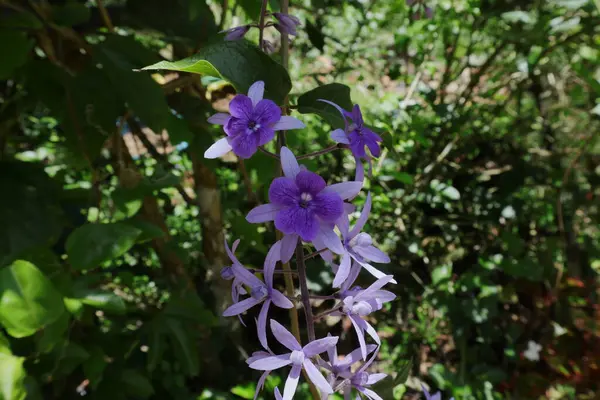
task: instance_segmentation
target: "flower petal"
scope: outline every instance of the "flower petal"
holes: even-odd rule
[[[308,210],[298,206],[294,206],[283,210],[276,215],[275,224],[276,228],[286,234],[296,233],[305,241],[310,242],[316,237],[319,232],[319,223],[315,215]]]
[[[254,306],[263,300],[257,300],[251,297],[246,299],[232,305],[225,310],[222,315],[226,317],[237,315],[242,313]]]
[[[356,223],[350,232],[349,237],[353,238],[360,233],[367,221],[370,214],[372,204],[372,200],[370,192],[369,192],[366,199],[363,209]]]
[[[286,347],[291,350],[301,351],[302,348],[294,336],[284,327],[279,323],[272,318],[270,321],[270,326],[274,336],[280,343]]]
[[[267,338],[267,331],[266,327],[268,312],[271,302],[268,298],[264,303],[259,314],[257,322],[257,332],[259,340],[261,344],[265,349],[270,350],[268,345]]]
[[[247,96],[242,94],[238,94],[233,98],[229,104],[229,111],[232,116],[241,119],[248,121],[251,118],[254,106],[253,107],[252,100]]]
[[[367,349],[363,331],[358,324],[354,316],[349,316],[349,317],[356,332],[360,347],[361,353],[362,356],[365,361],[367,357]],[[357,320],[360,320],[360,318],[356,317]]]
[[[264,127],[269,127],[270,130],[271,125],[275,123],[280,120],[281,116],[281,108],[275,104],[272,100],[267,99],[263,99],[255,106],[252,117],[252,120]]]
[[[229,247],[226,239],[223,241],[225,242],[225,246],[226,252],[231,261],[235,264],[237,264],[241,265],[241,264],[238,259],[237,259],[233,253],[234,253],[240,241],[238,238],[233,244],[233,252]]]
[[[232,265],[232,270],[237,278],[245,284],[251,287],[264,286],[264,283],[252,273],[245,268],[237,264]]]
[[[260,392],[264,386],[266,379],[270,373],[272,371],[265,371],[261,376],[258,381],[256,387],[255,394],[253,400],[255,400],[257,399]]]
[[[336,193],[344,200],[354,197],[359,193],[362,188],[362,182],[352,181],[347,181],[349,182],[344,182],[327,186],[321,193]]]
[[[269,188],[269,199],[271,203],[281,206],[285,206],[288,207],[297,205],[300,194],[296,184],[294,180],[286,177],[278,177],[273,180]]]
[[[280,152],[280,156],[282,168],[284,175],[288,178],[295,179],[296,176],[301,170],[297,160],[292,152],[287,147],[283,146]]]
[[[304,123],[298,119],[294,117],[288,116],[282,116],[280,120],[275,123],[271,128],[276,131],[283,130],[302,129],[306,127]]]
[[[246,217],[246,220],[251,223],[261,223],[270,221],[274,220],[277,214],[282,208],[282,206],[271,203],[260,205],[250,211]]]
[[[329,362],[333,364],[337,364],[338,357],[337,348],[336,346],[332,346],[327,349],[328,359],[329,357]],[[332,334],[328,333],[328,337],[332,336],[330,335]]]
[[[271,298],[274,304],[280,308],[289,309],[294,307],[293,303],[284,295],[279,291],[275,289],[273,289],[271,293]]]
[[[304,369],[310,380],[319,390],[320,392],[330,394],[334,392],[331,386],[324,377],[314,364],[309,359],[305,359],[303,363]]]
[[[309,358],[322,353],[326,351],[331,347],[335,347],[340,337],[334,336],[328,336],[321,339],[317,339],[310,342],[303,347],[303,351],[305,355]]]
[[[265,259],[263,270],[265,282],[268,288],[273,288],[273,276],[275,268],[277,263],[280,259],[280,254],[281,242],[277,241],[269,250],[267,255]]]
[[[355,257],[355,259],[361,266],[375,277],[379,279],[380,278],[387,276],[386,274],[374,267],[368,263],[357,259]],[[388,282],[396,284],[397,282],[393,279]]]
[[[344,211],[343,206],[343,202],[337,193],[320,193],[311,201],[311,206],[314,210],[315,214],[320,217],[323,221],[330,222],[334,222],[342,216]]]
[[[390,258],[386,254],[372,245],[365,247],[355,246],[354,251],[364,258],[364,259],[379,263],[390,263]]]
[[[358,104],[355,104],[351,112],[351,117],[354,123],[357,125],[362,128],[364,124],[364,122],[360,108]]]
[[[348,290],[353,283],[354,283],[360,272],[361,268],[360,264],[358,264],[355,260],[352,264],[352,266],[348,277],[341,286],[341,291],[344,292]]]
[[[275,399],[276,400],[283,400],[283,398],[277,386],[274,391]]]
[[[345,367],[349,367],[353,364],[359,361],[362,361],[363,359],[361,355],[362,351],[360,348],[354,350],[344,357],[343,360],[339,361],[336,365],[343,368]],[[367,353],[370,353],[376,349],[378,345],[369,344],[371,345],[367,345]]]
[[[362,388],[357,389],[371,400],[384,400],[379,395],[372,390],[367,388],[362,387]]]
[[[232,146],[228,143],[228,138],[225,137],[218,140],[205,151],[204,157],[208,159],[214,159],[222,156],[232,150]]]
[[[334,142],[339,143],[346,144],[350,144],[349,140],[344,130],[342,129],[336,129],[330,133],[330,137]]]
[[[394,276],[387,275],[380,278],[369,286],[368,288],[360,292],[354,297],[355,301],[364,300],[369,297],[375,292],[380,289],[392,280]]]
[[[243,159],[247,159],[256,153],[258,146],[258,135],[244,135],[246,134],[236,136],[230,139],[230,143],[233,151],[237,156]]]
[[[298,240],[298,234],[286,234],[281,240],[281,259],[282,263],[286,263],[290,261],[295,251]]]
[[[231,116],[230,114],[226,113],[216,113],[207,119],[207,122],[217,125],[225,125]]]
[[[248,120],[234,117],[230,117],[225,124],[223,128],[226,134],[231,138],[235,137],[239,135],[245,135],[248,129]]]
[[[248,91],[248,96],[251,100],[253,106],[256,107],[257,104],[263,99],[264,93],[264,88],[265,84],[264,81],[257,81],[251,85]]]
[[[283,396],[283,400],[292,400],[294,396],[298,383],[300,374],[302,367],[301,365],[294,365],[291,370],[285,383]]]
[[[357,317],[356,321],[362,329],[368,333],[379,346],[381,343],[381,341],[376,331],[371,324],[364,320]]]
[[[388,375],[384,373],[373,373],[375,374],[370,374],[368,379],[367,384],[372,385],[386,378]]]
[[[318,99],[318,101],[320,101],[330,105],[336,108],[340,113],[345,123],[345,129],[343,130],[347,130],[348,126],[348,124],[346,118],[346,111],[338,105],[337,104],[327,100],[323,99]]]
[[[342,255],[340,264],[337,272],[334,279],[333,284],[333,288],[340,288],[343,283],[347,279],[351,269],[351,258],[349,252],[344,252]]]
[[[337,254],[344,254],[345,250],[340,239],[336,233],[330,227],[325,224],[322,224],[319,226],[318,239],[326,247],[333,252]]]
[[[361,160],[360,159],[355,157],[356,167],[355,177],[355,181],[363,182],[364,180],[364,167]]]
[[[256,137],[257,135],[258,140],[257,142],[259,146],[263,146],[273,140],[275,136],[275,131],[271,128],[265,126],[258,129],[255,133]]]
[[[309,171],[303,170],[298,173],[295,178],[295,182],[298,189],[300,193],[308,193],[313,196],[317,196],[326,186],[324,179],[317,174]]]
[[[290,359],[290,353],[287,354],[265,357],[255,361],[249,364],[249,367],[256,370],[271,371],[291,364],[292,362]]]

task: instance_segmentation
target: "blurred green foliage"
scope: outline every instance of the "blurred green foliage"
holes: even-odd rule
[[[5,0],[0,7],[0,399],[218,399],[252,399],[257,375],[247,368],[243,358],[259,348],[250,314],[248,332],[217,316],[229,299],[228,285],[217,274],[227,262],[221,238],[242,238],[238,255],[248,267],[260,267],[275,234],[272,227],[247,224],[243,216],[265,198],[268,184],[277,171],[274,161],[260,153],[244,163],[230,156],[218,161],[202,160],[203,151],[222,133],[205,122],[208,115],[223,108],[236,89],[243,91],[256,79],[266,79],[269,96],[280,101],[287,94],[309,128],[288,135],[288,144],[301,154],[329,146],[328,133],[340,121],[313,99],[325,92],[331,98],[360,104],[367,122],[383,135],[386,147],[367,186],[375,199],[369,230],[393,259],[384,269],[396,276],[398,300],[373,320],[384,340],[380,368],[392,375],[381,387],[384,398],[414,398],[420,379],[458,399],[593,399],[600,395],[600,285],[600,201],[600,18],[597,0],[424,0],[407,7],[406,1],[293,0],[290,9],[304,21],[298,38],[293,40],[289,72],[247,43],[223,43],[219,30],[257,19],[258,1],[175,0],[31,1]],[[305,163],[330,181],[345,179],[354,166],[351,156],[336,152]],[[326,294],[333,275],[314,258],[308,264],[311,289]],[[190,58],[203,76],[164,70],[138,72],[144,66]],[[349,328],[333,318],[318,326],[318,336],[330,332],[345,336]],[[527,352],[530,340],[541,345],[538,361]],[[269,392],[282,381],[275,374],[265,384]],[[310,398],[306,384],[296,397]],[[426,18],[425,6],[433,10],[433,18]]]

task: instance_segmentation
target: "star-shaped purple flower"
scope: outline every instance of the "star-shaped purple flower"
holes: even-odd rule
[[[328,348],[327,352],[329,361],[319,360],[319,365],[329,371],[330,371],[329,378],[329,382],[333,388],[336,386],[336,380],[340,377],[344,378],[351,375],[351,366],[362,360],[362,350],[359,348],[340,358],[338,355],[336,346]],[[377,349],[378,346],[374,345],[367,345],[367,352],[370,353]],[[328,336],[332,336],[329,333]]]
[[[301,129],[306,126],[299,120],[290,116],[282,116],[280,108],[271,100],[263,99],[264,93],[264,81],[257,81],[249,89],[248,96],[241,94],[236,95],[231,101],[229,105],[230,114],[224,113],[217,113],[209,118],[208,122],[224,126],[224,130],[227,136],[217,141],[205,152],[204,157],[210,159],[219,157],[232,150],[239,157],[245,159],[249,158],[257,151],[258,147],[270,142],[275,136],[275,131],[282,130]]]
[[[301,23],[299,19],[295,16],[283,13],[276,12],[272,14],[279,22],[274,25],[276,29],[280,31],[283,34],[288,34],[293,36],[297,36],[297,28]]]
[[[282,252],[281,257],[283,262],[288,262],[299,238],[307,242],[321,243],[335,253],[339,254],[344,251],[341,241],[334,231],[334,222],[340,218],[345,210],[343,200],[356,196],[362,187],[362,182],[345,182],[328,186],[320,176],[305,169],[301,168],[293,154],[287,147],[282,147],[280,155],[284,177],[276,178],[272,183],[269,189],[269,197],[270,203],[259,206],[250,211],[246,218],[250,223],[258,223],[270,221],[275,221],[275,227],[286,235],[282,240]]]
[[[389,263],[390,259],[386,254],[373,245],[372,239],[370,235],[361,231],[369,218],[372,203],[371,194],[369,193],[362,211],[355,225],[350,230],[348,215],[344,215],[337,221],[337,225],[341,232],[344,249],[339,266],[333,282],[333,287],[337,288],[346,280],[350,271],[351,261],[354,260],[370,273],[377,278],[381,278],[386,275],[368,263],[371,261],[381,263]],[[397,283],[392,278],[391,283]]]
[[[280,257],[280,242],[278,241],[272,246],[267,255],[264,266],[264,276],[265,282],[262,281],[240,264],[231,253],[230,257],[235,259],[234,263],[231,268],[238,279],[250,288],[250,297],[233,304],[223,312],[223,316],[227,317],[241,314],[254,306],[258,304],[263,303],[258,319],[257,324],[258,337],[264,348],[269,349],[267,341],[266,324],[269,308],[272,303],[281,308],[288,309],[293,307],[293,303],[279,291],[273,288],[273,277],[276,264]]]
[[[380,157],[381,151],[379,143],[383,141],[381,137],[370,129],[365,125],[359,105],[354,105],[352,111],[348,112],[338,105],[330,101],[321,99],[320,101],[324,102],[333,106],[340,112],[345,123],[345,129],[340,128],[331,132],[330,136],[332,140],[338,143],[345,144],[349,146],[353,155],[358,159],[370,159],[366,152],[365,147],[368,148],[373,157]],[[347,123],[349,118],[352,123]]]
[[[290,365],[292,366],[284,387],[283,400],[292,400],[297,387],[301,371],[304,368],[308,377],[315,386],[323,393],[331,394],[334,390],[311,360],[315,356],[326,351],[331,347],[336,345],[338,341],[338,337],[328,337],[312,341],[302,347],[291,333],[284,327],[275,320],[271,320],[270,325],[274,336],[280,343],[292,352],[279,355],[272,355],[268,353],[259,354],[255,354],[247,361],[251,369],[270,371]]]
[[[352,374],[346,376],[343,382],[338,386],[343,387],[344,399],[351,399],[352,388],[359,392],[360,396],[357,396],[357,399],[364,395],[371,400],[384,400],[378,394],[373,391],[370,387],[388,376],[387,374],[381,373],[370,373],[366,371],[375,359],[378,352],[375,352],[367,362]]]

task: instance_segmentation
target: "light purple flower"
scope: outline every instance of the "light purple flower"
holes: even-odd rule
[[[392,280],[392,276],[384,276],[372,284],[367,289],[355,288],[349,288],[350,284],[344,284],[340,293],[340,298],[342,301],[342,306],[340,311],[331,312],[331,315],[338,316],[346,315],[349,318],[357,334],[363,359],[366,359],[368,352],[364,335],[365,331],[379,346],[381,342],[375,329],[363,318],[373,312],[381,309],[384,303],[391,301],[396,297],[393,293],[380,289]],[[355,264],[351,271],[350,279],[354,282],[361,267]]]
[[[375,352],[369,360],[355,372],[346,378],[340,386],[343,388],[344,400],[351,400],[351,393],[353,388],[359,392],[361,397],[364,395],[369,399],[374,400],[384,400],[369,387],[387,377],[387,374],[381,373],[368,373],[366,370],[373,362],[378,352]]]
[[[430,394],[429,392],[423,384],[421,384],[422,390],[426,400],[441,400],[441,392],[438,392],[434,394]],[[454,398],[449,399],[452,400],[454,400]]]
[[[315,386],[323,393],[334,393],[331,386],[311,360],[315,356],[326,351],[329,348],[336,345],[338,341],[338,337],[329,337],[315,340],[302,347],[291,333],[284,327],[275,320],[271,320],[270,325],[274,336],[280,343],[292,352],[279,355],[262,354],[247,360],[250,368],[265,371],[270,371],[291,365],[292,367],[284,386],[283,400],[292,400],[297,387],[300,375],[302,369],[304,369],[308,377]]]
[[[301,129],[306,126],[299,120],[290,116],[282,116],[280,108],[271,100],[263,99],[264,93],[264,81],[257,81],[249,88],[248,95],[238,94],[232,99],[229,105],[230,114],[224,113],[218,113],[207,119],[210,123],[224,126],[224,130],[227,136],[217,141],[205,152],[204,157],[210,159],[219,157],[232,150],[238,156],[245,159],[250,157],[257,151],[258,147],[270,142],[275,136],[275,131],[282,130]]]
[[[342,357],[338,357],[337,349],[335,346],[327,350],[329,362],[327,362],[321,359],[318,361],[320,366],[330,371],[328,379],[332,387],[336,387],[336,383],[339,378],[345,379],[351,376],[351,366],[362,360],[362,350],[359,348]],[[367,352],[370,353],[377,349],[378,346],[374,345],[367,345]]]
[[[240,264],[236,259],[231,267],[235,275],[242,282],[250,288],[250,297],[233,304],[223,312],[223,316],[231,316],[238,315],[258,304],[263,303],[258,319],[257,324],[258,337],[264,348],[269,349],[267,341],[266,322],[269,308],[272,303],[278,307],[288,309],[293,307],[293,303],[279,291],[273,288],[273,277],[276,264],[280,257],[280,242],[278,241],[272,246],[267,255],[264,266],[264,276],[265,282],[262,281]]]
[[[235,27],[218,33],[226,33],[225,40],[230,41],[234,41],[242,39],[247,33],[249,30],[251,26],[247,25],[243,25],[245,26],[241,26]]]
[[[243,295],[247,293],[243,286],[243,283],[239,275],[236,275],[237,268],[235,271],[233,265],[224,267],[221,271],[221,277],[226,280],[232,280],[231,294],[233,302],[238,303],[239,295]],[[225,246],[226,252],[228,256],[234,265],[239,265],[242,269],[243,267],[237,259],[234,254],[239,244],[240,240],[238,238],[233,244],[232,249],[230,249],[226,239],[225,242]],[[246,326],[243,320],[239,314],[238,316],[239,320],[243,326]]]
[[[340,128],[331,132],[330,137],[335,142],[348,145],[356,159],[370,159],[366,152],[365,147],[368,148],[372,156],[377,157],[381,154],[380,143],[383,141],[381,137],[366,126],[364,122],[359,105],[354,105],[351,113],[345,110],[337,104],[327,100],[319,99],[324,102],[333,106],[340,112],[345,123],[345,129]],[[350,118],[351,124],[347,123]]]
[[[344,200],[354,196],[359,192],[362,186],[362,182],[345,182],[327,186],[324,180],[318,175],[301,168],[293,154],[287,147],[282,147],[280,155],[284,177],[276,178],[272,183],[269,190],[269,197],[270,203],[259,206],[250,211],[246,218],[250,223],[258,223],[270,221],[275,221],[276,228],[287,235],[282,240],[282,261],[287,262],[299,238],[307,242],[317,242],[321,243],[335,253],[339,254],[344,251],[340,238],[334,233],[334,223],[344,212]]]
[[[337,288],[346,280],[349,274],[352,260],[354,260],[370,273],[378,279],[386,275],[368,263],[370,261],[380,263],[389,263],[390,259],[386,254],[374,246],[370,235],[361,231],[366,223],[369,217],[372,204],[371,194],[369,192],[364,207],[355,225],[350,229],[347,214],[343,215],[336,223],[341,232],[344,249],[338,269],[333,282],[333,287]],[[392,278],[392,283],[397,283]]]
[[[297,32],[296,28],[301,24],[300,20],[296,17],[288,14],[275,12],[273,15],[279,22],[279,23],[274,24],[275,28],[279,30],[281,33],[296,36]]]

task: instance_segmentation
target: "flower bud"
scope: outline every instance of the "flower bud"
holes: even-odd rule
[[[247,33],[249,31],[250,27],[251,26],[245,25],[244,26],[240,26],[232,28],[228,30],[220,32],[221,33],[226,33],[225,40],[230,41],[234,41],[242,39]]]

